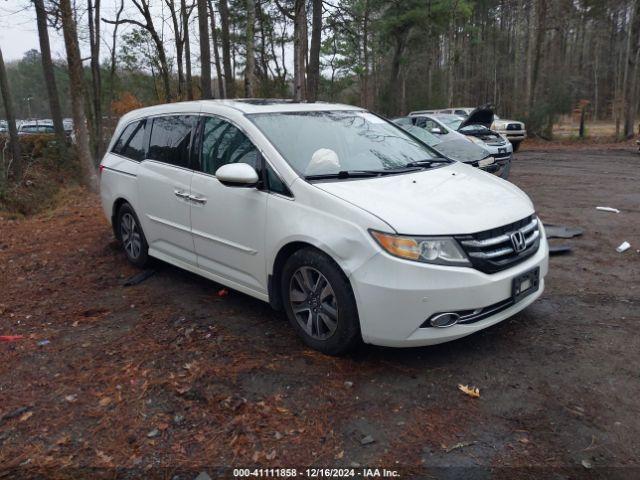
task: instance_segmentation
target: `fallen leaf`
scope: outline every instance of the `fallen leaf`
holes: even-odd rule
[[[276,458],[276,454],[277,454],[275,449],[266,455],[266,459],[268,460],[272,460]]]
[[[21,416],[19,420],[21,422],[23,422],[29,419],[33,414],[33,412],[29,411],[28,411]]]
[[[458,389],[467,395],[473,398],[479,398],[480,396],[480,392],[478,388],[474,387],[470,387],[466,385],[458,384]]]
[[[111,402],[111,398],[109,397],[104,397],[99,401],[99,405],[102,407],[104,407],[110,404]]]

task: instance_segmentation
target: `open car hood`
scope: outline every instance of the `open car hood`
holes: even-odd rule
[[[481,125],[486,127],[490,129],[494,119],[494,109],[493,105],[488,103],[480,106],[473,110],[462,122],[458,128],[458,131],[466,126],[475,125]]]

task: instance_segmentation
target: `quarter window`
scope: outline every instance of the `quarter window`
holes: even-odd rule
[[[246,163],[259,170],[259,152],[243,132],[231,124],[221,119],[213,117],[207,117],[204,121],[202,137],[201,170],[206,173],[213,174],[223,165],[231,163]]]
[[[154,118],[151,133],[148,157],[147,158],[169,164],[182,167],[189,168],[190,148],[192,135],[197,121],[197,116],[178,115],[180,116],[164,116]]]
[[[136,161],[142,161],[146,154],[146,149],[144,144],[145,136],[145,120],[142,121],[134,122],[126,126],[122,133],[113,147],[112,152],[126,157]]]
[[[266,169],[267,187],[269,191],[283,195],[291,197],[292,195],[290,191],[286,185],[279,177],[271,167],[266,163]]]

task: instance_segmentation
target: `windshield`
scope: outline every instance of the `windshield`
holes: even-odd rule
[[[425,145],[410,136],[401,128],[368,112],[358,111],[309,111],[297,112],[270,113],[246,115],[253,121],[295,171],[304,176],[320,176],[349,171],[390,171],[407,167],[409,163],[427,161],[433,159],[443,161],[442,157]]]
[[[432,147],[434,147],[442,142],[442,140],[429,132],[425,128],[412,125],[403,125],[403,128],[423,142]]]
[[[454,130],[457,130],[462,122],[462,119],[456,118],[447,118],[445,119],[443,118],[438,119],[447,126]]]

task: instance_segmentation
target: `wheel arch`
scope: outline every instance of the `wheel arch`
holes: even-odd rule
[[[349,276],[343,267],[330,252],[320,246],[304,240],[295,240],[282,245],[275,256],[268,278],[268,288],[269,304],[276,310],[283,310],[280,280],[284,266],[288,258],[296,252],[302,249],[308,248],[313,249],[327,256],[340,270],[351,287],[352,288]]]
[[[118,241],[122,240],[120,238],[119,230],[117,224],[117,217],[119,209],[125,204],[130,204],[132,209],[133,207],[131,203],[127,198],[121,196],[116,199],[113,203],[111,217],[111,223],[115,237]]]

